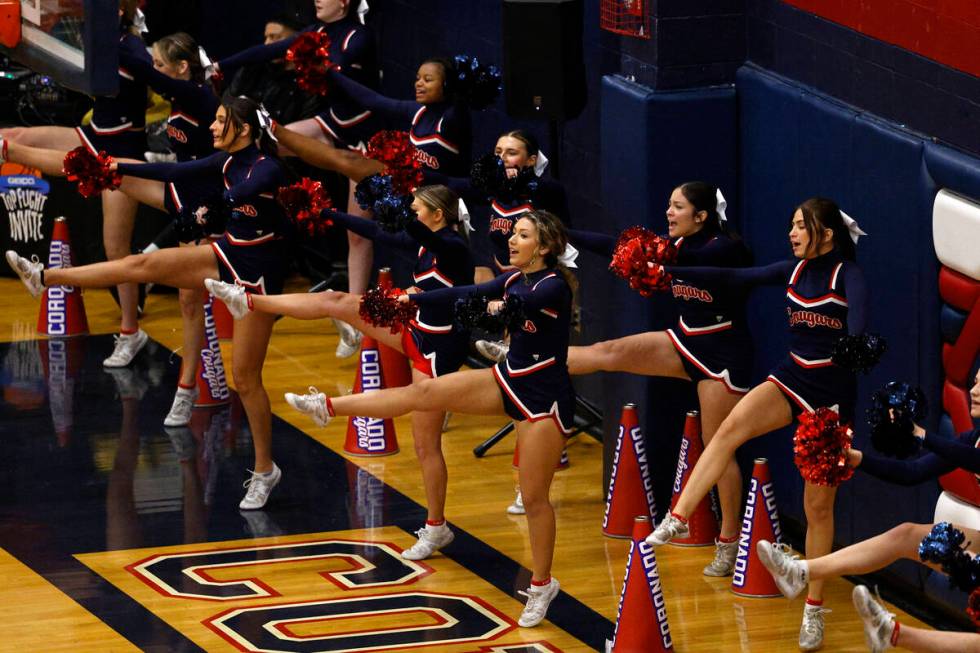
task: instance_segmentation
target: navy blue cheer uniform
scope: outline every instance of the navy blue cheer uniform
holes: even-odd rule
[[[224,201],[231,211],[225,233],[211,245],[217,258],[220,280],[229,283],[237,283],[258,294],[281,294],[288,267],[289,248],[286,238],[288,230],[286,219],[274,196],[279,187],[288,183],[280,162],[263,154],[253,144],[234,153],[218,152],[205,158],[183,163],[119,164],[119,173],[173,183],[217,172],[221,174],[224,187]]]
[[[713,380],[721,382],[730,393],[745,394],[750,390],[754,350],[745,315],[746,289],[704,279],[690,279],[685,273],[687,266],[712,266],[720,268],[745,268],[751,261],[751,255],[742,241],[719,231],[702,229],[692,235],[675,239],[673,243],[678,251],[676,265],[672,266],[671,293],[679,315],[677,326],[665,331],[680,356],[684,369],[692,381]],[[584,249],[606,256],[612,256],[617,239],[611,236],[570,229],[570,240]]]
[[[379,68],[373,31],[351,15],[340,20],[329,23],[318,22],[305,28],[303,32],[325,32],[330,38],[329,54],[331,62],[339,65],[341,73],[369,88],[377,88],[379,80]],[[374,115],[370,108],[342,93],[336,93],[331,90],[325,97],[323,110],[314,117],[323,132],[342,145],[352,150],[365,151],[367,142],[375,133],[383,128],[380,119]],[[272,44],[256,46],[219,61],[219,67],[227,79],[231,79],[237,69],[242,66],[282,58],[297,37],[295,36]]]
[[[92,118],[89,124],[75,128],[83,145],[94,154],[104,151],[116,158],[132,158],[142,160],[146,151],[145,118],[147,103],[147,87],[144,81],[136,79],[121,63],[118,69],[119,81],[119,92],[114,96],[98,96],[94,98]],[[124,28],[119,36],[118,47],[121,60],[123,55],[152,64],[143,41]]]
[[[775,263],[765,267],[733,269],[665,266],[668,272],[688,278],[730,285],[786,284],[786,295],[790,332],[790,354],[773,369],[767,379],[778,387],[788,399],[795,416],[804,411],[812,412],[821,407],[837,407],[838,414],[846,421],[853,419],[856,399],[856,374],[833,363],[831,357],[836,341],[845,334],[858,335],[865,331],[868,299],[864,277],[855,262],[843,259],[837,249],[815,258]]]
[[[412,298],[421,306],[438,303],[451,304],[455,299],[474,294],[496,299],[514,296],[523,299],[524,322],[511,328],[511,341],[506,360],[493,366],[493,374],[500,388],[506,413],[516,421],[537,421],[551,418],[564,436],[572,434],[575,405],[575,395],[567,367],[567,355],[572,304],[572,291],[562,274],[556,269],[545,269],[526,275],[518,271],[501,275],[489,282],[473,286],[422,293]]]
[[[459,177],[468,175],[470,165],[471,129],[469,111],[463,103],[447,101],[429,104],[391,99],[342,74],[332,71],[329,77],[334,84],[330,92],[345,95],[360,106],[378,112],[390,128],[409,131],[411,141],[417,149],[417,156],[423,166],[445,175]]]
[[[167,133],[171,148],[180,163],[204,158],[215,153],[210,127],[220,103],[209,84],[172,78],[156,70],[150,62],[120,53],[120,62],[132,73],[133,77],[146,83],[171,103],[171,112],[167,122]],[[164,205],[170,215],[175,216],[186,207],[192,211],[216,194],[221,192],[222,179],[219,171],[214,171],[210,174],[177,182],[170,182],[165,185]],[[221,234],[210,234],[215,238]]]
[[[425,183],[447,185],[459,195],[469,204],[488,204],[490,209],[487,236],[489,251],[478,263],[494,270],[498,274],[516,269],[509,262],[509,240],[513,233],[514,225],[524,213],[534,210],[545,210],[559,218],[566,226],[571,223],[565,190],[561,184],[546,178],[538,178],[535,191],[516,194],[503,194],[487,197],[474,188],[469,178],[450,177],[433,171],[425,171]]]
[[[471,285],[474,277],[474,268],[466,240],[452,226],[433,231],[417,220],[408,224],[403,232],[395,234],[383,232],[375,222],[344,213],[328,212],[328,216],[336,223],[361,236],[394,247],[417,254],[413,275],[415,286],[423,291],[427,291]],[[417,316],[402,333],[402,345],[414,368],[431,377],[438,377],[458,370],[468,356],[469,333],[454,328],[453,305],[427,304],[420,307]]]
[[[910,486],[929,480],[937,479],[956,469],[964,469],[980,477],[980,428],[963,433],[955,438],[947,438],[929,433],[925,435],[922,444],[927,451],[915,459],[909,460],[899,460],[882,456],[865,450],[858,469],[879,478],[896,484]]]

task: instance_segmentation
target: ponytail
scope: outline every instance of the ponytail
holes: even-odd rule
[[[468,241],[468,236],[465,226],[461,221],[459,210],[460,198],[456,192],[447,186],[443,185],[427,185],[416,189],[413,194],[415,198],[421,202],[432,211],[441,210],[447,225],[454,229]]]

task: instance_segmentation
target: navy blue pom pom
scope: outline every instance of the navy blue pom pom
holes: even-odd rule
[[[394,190],[391,176],[387,175],[374,174],[361,180],[355,188],[355,198],[361,209],[370,209],[373,213],[375,222],[385,231],[393,233],[403,230],[405,226],[415,219],[415,214],[411,207],[413,199],[411,195],[400,195]]]
[[[220,195],[214,195],[195,207],[184,206],[179,212],[174,221],[175,232],[180,242],[195,242],[207,235],[223,232],[226,227],[230,212],[226,202]]]
[[[928,535],[924,537],[919,546],[919,557],[924,562],[930,562],[942,565],[946,564],[960,548],[965,539],[963,532],[957,529],[950,522],[941,522],[936,524]]]
[[[508,176],[505,165],[500,157],[489,152],[476,160],[471,167],[470,176],[473,187],[479,190],[488,197],[507,200],[531,198],[537,191],[540,181],[533,168],[529,166],[517,170],[517,174],[513,176]]]
[[[872,446],[883,453],[901,458],[905,458],[917,452],[921,443],[920,439],[913,435],[914,422],[923,420],[929,410],[924,394],[920,388],[892,381],[872,395],[872,405],[867,411],[867,418],[871,431]]]
[[[879,335],[868,333],[857,335],[843,335],[835,344],[832,359],[833,363],[850,371],[866,373],[877,364],[887,347],[886,340]]]
[[[519,296],[508,296],[504,301],[503,307],[496,313],[492,314],[487,311],[489,301],[487,297],[471,294],[464,298],[458,299],[454,307],[454,320],[457,326],[464,330],[468,330],[476,328],[493,333],[516,328],[524,322],[525,316],[523,301]]]
[[[940,565],[943,571],[949,576],[950,584],[969,594],[980,585],[980,561],[964,549],[965,534],[947,522],[941,522],[934,525],[933,530],[920,542],[919,555],[922,561]]]

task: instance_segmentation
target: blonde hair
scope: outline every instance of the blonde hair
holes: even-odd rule
[[[412,195],[432,211],[441,210],[448,226],[455,228],[465,237],[465,229],[460,222],[459,207],[459,196],[455,191],[444,185],[430,185],[419,187]]]
[[[182,61],[187,61],[191,79],[196,82],[201,83],[205,81],[205,72],[201,62],[200,52],[197,43],[193,37],[184,32],[178,32],[160,38],[153,45],[160,56],[167,64],[175,65]]]

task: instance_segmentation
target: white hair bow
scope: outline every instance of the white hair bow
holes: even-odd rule
[[[847,228],[850,236],[855,246],[861,236],[867,236],[868,234],[861,229],[856,220],[850,217],[848,214],[841,210],[840,213]]]
[[[140,9],[136,9],[132,22],[135,29],[136,28],[140,34],[148,33],[148,29],[145,15]]]
[[[215,74],[216,68],[215,63],[211,60],[202,46],[198,46],[198,52],[201,66],[204,70],[206,80],[210,79]]]
[[[549,159],[545,155],[544,153],[539,150],[537,156],[534,166],[534,171],[535,175],[539,177],[542,176],[549,163]]]
[[[275,122],[264,105],[260,104],[256,112],[260,128],[266,132],[272,140],[278,143],[278,140],[274,133],[273,126]]]
[[[716,191],[716,211],[718,215],[719,221],[722,225],[727,221],[726,208],[727,210],[727,201],[719,187]]]
[[[564,252],[558,258],[558,262],[568,268],[577,268],[577,264],[575,262],[579,254],[578,250],[572,245],[567,243]]]
[[[467,234],[474,232],[475,230],[472,225],[471,220],[471,216],[465,203],[461,197],[458,202],[458,211],[459,221],[464,227]]]
[[[365,24],[365,17],[369,10],[369,6],[367,0],[360,0],[356,13],[361,24]]]

